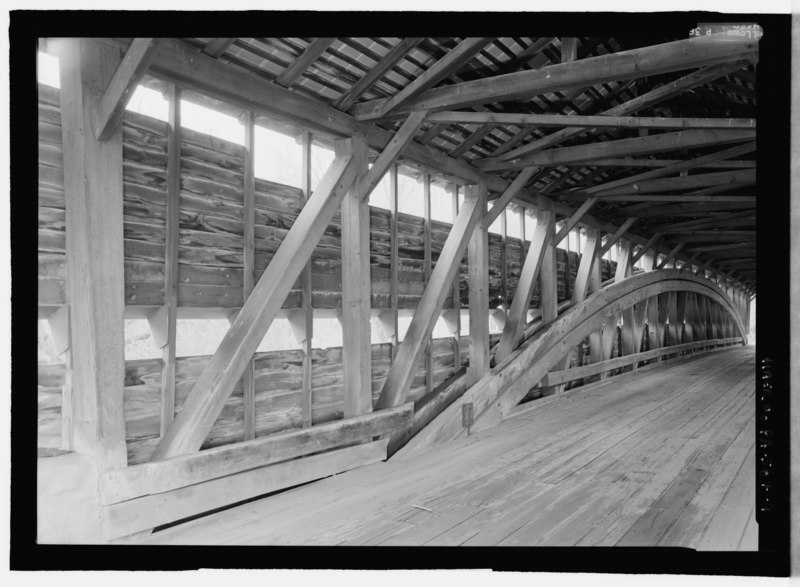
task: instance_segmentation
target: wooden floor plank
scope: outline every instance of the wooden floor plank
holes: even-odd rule
[[[619,512],[609,516],[592,528],[577,543],[581,546],[613,546],[633,526],[640,517],[645,516],[674,480],[691,464],[693,459],[699,455],[717,432],[717,428],[708,426],[701,433],[690,439],[673,439],[653,450],[646,459],[630,462],[631,470],[644,470],[644,463],[654,473],[653,477],[638,490]],[[753,402],[745,398],[741,403],[730,405],[720,423],[726,430],[728,421],[740,414],[751,419],[754,412]],[[738,431],[741,422],[733,423],[734,433]]]
[[[695,548],[704,529],[708,525],[716,507],[721,501],[748,455],[754,442],[754,420],[751,416],[740,432],[714,466],[709,468],[709,477],[690,502],[687,507],[660,541],[658,545],[669,546],[681,546]]]
[[[754,451],[753,447],[738,472],[731,485],[716,509],[698,544],[698,550],[736,550],[738,547],[749,521],[755,493],[755,474]]]
[[[648,371],[624,374],[566,395],[550,405],[519,415],[490,429],[433,449],[410,460],[376,463],[162,531],[142,541],[151,544],[195,544],[494,545],[564,545],[663,544],[711,548],[754,548],[758,530],[753,517],[754,348],[734,347],[725,351],[659,365]]]

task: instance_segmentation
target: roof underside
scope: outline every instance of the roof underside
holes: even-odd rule
[[[672,42],[673,38],[493,38],[465,50],[465,38],[290,38],[180,39],[185,45],[297,92],[364,119],[359,105],[392,98],[429,77],[422,91],[609,54]],[[720,270],[755,291],[755,147],[741,139],[624,156],[595,157],[581,162],[537,165],[526,186],[527,190],[576,209],[587,196],[586,189],[730,149],[732,154],[683,171],[679,169],[644,183],[630,183],[600,197],[591,209],[593,218],[618,225],[630,218],[637,219],[627,234],[649,239],[654,233],[663,233],[657,241],[661,251],[671,251],[681,243],[679,259]],[[413,137],[416,142],[511,181],[522,169],[492,163],[507,162],[514,153],[527,156],[573,146],[674,133],[680,129],[631,127],[589,128],[544,140],[565,127],[527,125],[424,122]],[[696,68],[514,98],[451,109],[463,112],[596,116],[701,69]],[[739,68],[631,112],[625,116],[671,118],[756,119],[755,67],[752,60],[738,62]],[[395,133],[406,116],[384,117],[366,121]]]

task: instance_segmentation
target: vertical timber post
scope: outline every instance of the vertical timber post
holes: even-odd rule
[[[483,227],[483,222],[479,222],[474,229],[468,245],[469,287],[469,362],[467,373],[467,388],[473,385],[489,370],[489,294],[488,271],[488,238],[487,227]],[[486,202],[487,194],[486,185],[470,185],[466,189],[466,200],[478,199],[482,217],[486,214]]]
[[[428,284],[432,270],[431,220],[430,181],[430,175],[426,172],[423,176],[423,220],[424,224],[423,228],[424,252],[424,286]],[[425,384],[426,394],[430,393],[433,388],[433,368],[432,345],[432,337],[428,339],[425,354]]]
[[[388,322],[390,326],[391,360],[394,361],[397,355],[399,343],[398,332],[399,294],[399,269],[398,246],[398,166],[394,163],[389,170],[390,206],[390,299],[389,318]]]
[[[245,132],[244,159],[243,238],[244,242],[243,269],[243,303],[249,296],[255,284],[255,211],[254,138],[255,126],[253,113],[249,111],[245,115]],[[244,440],[255,439],[255,361],[252,356],[244,370],[242,379],[243,389],[243,412]]]
[[[303,312],[305,319],[305,336],[302,342],[302,370],[301,415],[303,427],[310,427],[313,422],[313,375],[312,371],[313,327],[313,298],[312,263],[310,259],[301,275]],[[312,189],[312,147],[313,137],[311,133],[303,132],[301,139],[302,156],[301,181],[303,193],[303,205],[307,202],[311,195]]]
[[[122,128],[118,126],[104,142],[95,137],[94,119],[103,94],[120,62],[120,50],[100,40],[71,38],[61,41],[61,101],[64,168],[67,280],[70,304],[70,326],[73,373],[72,421],[73,425],[73,450],[91,456],[99,472],[127,466],[123,400],[125,367],[124,358],[124,295],[122,167]]]
[[[540,307],[543,327],[557,318],[558,314],[557,267],[557,258],[555,238],[556,231],[554,222],[549,224],[545,250],[539,275],[540,297]],[[559,395],[563,390],[566,384],[560,384],[555,386],[542,388],[542,395],[554,394]],[[565,367],[567,361],[561,361],[553,370],[559,370]]]
[[[371,296],[370,265],[370,218],[368,201],[361,197],[360,183],[368,171],[368,149],[365,138],[357,135],[350,140],[339,144],[336,156],[352,155],[358,167],[358,176],[342,201],[341,207],[342,295],[344,417],[348,418],[371,412],[372,404],[370,318]]]
[[[453,343],[453,373],[457,372],[461,367],[461,351],[460,347],[461,329],[461,308],[460,285],[461,273],[460,269],[461,263],[459,259],[459,270],[457,271],[453,281],[453,290],[452,294],[453,300],[453,310],[454,320],[452,321]],[[452,215],[454,223],[458,215],[459,209],[459,185],[450,183],[452,192]]]

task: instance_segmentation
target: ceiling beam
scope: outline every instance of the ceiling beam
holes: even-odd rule
[[[756,171],[747,169],[712,173],[708,173],[669,178],[655,179],[636,182],[620,188],[603,190],[599,193],[591,192],[600,197],[641,193],[650,194],[668,192],[679,192],[684,190],[744,183],[754,183],[756,179]]]
[[[746,59],[704,68],[689,74],[671,82],[658,87],[623,103],[603,111],[599,114],[611,116],[621,116],[630,114],[651,106],[695,88],[734,71],[741,69],[749,64]],[[567,128],[545,136],[509,151],[503,150],[498,152],[498,157],[502,160],[512,159],[553,146],[580,135],[588,129],[582,128]]]
[[[632,184],[641,181],[655,179],[697,167],[702,164],[734,157],[754,151],[756,147],[755,141],[749,143],[688,160],[676,162],[675,164],[659,169],[638,174],[582,190],[582,193],[593,194]]]
[[[650,195],[638,194],[634,195],[624,195],[603,197],[603,202],[637,202],[660,203],[674,202],[685,203],[711,203],[728,202],[755,203],[755,196],[715,195],[694,195],[690,194],[680,195],[672,195],[654,194]]]
[[[95,135],[99,141],[104,141],[112,135],[121,121],[127,104],[134,92],[140,81],[147,71],[161,43],[161,39],[147,38],[137,38],[132,41],[106,89],[95,114]]]
[[[734,242],[751,241],[754,245],[756,240],[755,231],[704,231],[684,231],[672,233],[665,236],[672,242]]]
[[[668,167],[685,161],[678,159],[649,159],[625,157],[626,158],[618,158],[598,159],[591,162],[591,166],[596,167],[632,167],[653,168]],[[697,165],[696,168],[701,169],[747,169],[756,167],[756,160],[729,160]],[[573,167],[586,166],[582,163],[564,165]]]
[[[442,80],[454,74],[468,62],[484,47],[490,42],[492,38],[482,37],[468,37],[453,49],[449,51],[414,80],[395,95],[389,98],[377,100],[355,106],[352,111],[357,120],[372,120],[385,117],[389,112],[401,110],[409,102]]]
[[[317,38],[305,48],[305,50],[276,78],[276,83],[288,88],[307,70],[309,66],[321,56],[331,45],[335,40],[335,38]]]
[[[236,38],[212,38],[202,50],[202,52],[214,58],[218,58],[223,53],[232,45]]]
[[[748,242],[746,243],[737,243],[714,245],[703,246],[697,247],[693,247],[693,250],[698,251],[707,252],[722,251],[726,251],[732,249],[737,249],[753,247],[754,243]]]
[[[728,62],[757,54],[758,42],[751,40],[732,42],[727,35],[720,34],[693,38],[553,65],[534,70],[513,73],[470,81],[425,91],[398,108],[381,100],[367,102],[356,106],[353,111],[357,119],[377,118],[394,108],[394,114],[401,115],[415,109],[426,110],[458,109],[475,105],[530,97],[553,91],[564,91],[605,82],[626,80]]]
[[[755,118],[694,118],[646,117],[591,115],[535,114],[496,112],[442,111],[429,114],[429,121],[438,123],[457,124],[473,124],[554,127],[630,128],[681,129],[756,129]]]
[[[424,39],[420,38],[408,37],[410,38],[404,38],[396,45],[357,82],[339,98],[333,104],[334,107],[345,111],[366,92],[389,70],[402,59],[407,55],[409,51],[420,43]]]
[[[721,214],[731,210],[739,210],[751,215],[756,204],[755,198],[740,198],[742,202],[711,202],[664,204],[653,206],[650,202],[634,204],[614,209],[615,214],[619,214],[624,216],[635,215],[639,217],[684,216],[696,216],[700,214],[711,214],[710,218],[714,218],[716,214]]]
[[[713,216],[694,220],[679,222],[670,222],[662,224],[650,225],[650,230],[661,230],[667,233],[690,229],[697,229],[709,227],[731,226],[731,221],[744,220],[750,222],[755,222],[755,216],[752,211],[745,211]]]
[[[582,145],[552,149],[505,161],[486,160],[477,164],[485,172],[512,169],[533,165],[546,166],[555,166],[567,163],[590,163],[593,159],[632,155],[640,155],[748,141],[755,140],[755,131],[749,130],[691,130],[665,133],[654,135],[599,142]]]

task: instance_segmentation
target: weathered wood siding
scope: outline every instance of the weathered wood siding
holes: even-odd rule
[[[238,145],[184,128],[182,134],[178,305],[215,308],[234,308],[242,305],[243,231],[243,148]],[[157,306],[163,303],[166,177],[166,123],[126,111],[123,128],[125,294],[127,305]],[[65,288],[63,168],[58,90],[40,85],[39,116],[39,304],[45,306],[63,305]],[[256,178],[256,272],[259,277],[302,208],[300,189]],[[424,273],[423,219],[400,212],[398,216],[399,306],[404,309],[416,308],[423,290]],[[312,256],[313,305],[317,309],[341,307],[341,277],[340,218],[337,212]],[[389,211],[371,208],[371,247],[372,308],[389,307]],[[501,250],[500,235],[489,234],[490,303],[497,308],[502,300]],[[513,295],[520,272],[521,240],[508,237],[507,276],[509,296]],[[432,260],[435,265],[451,227],[449,223],[431,221]],[[565,250],[558,249],[559,300],[566,298]],[[298,282],[289,295],[283,308],[299,308],[302,299]],[[460,272],[462,305],[469,299],[465,259]],[[538,292],[533,293],[532,307],[538,307]],[[453,307],[450,295],[444,307]],[[603,277],[609,276],[604,262]]]
[[[182,132],[178,306],[236,309],[243,300],[243,147],[184,128]],[[126,111],[123,127],[123,171],[125,292],[127,306],[157,306],[163,304],[164,286],[166,171],[166,123]],[[39,85],[39,306],[57,306],[65,303],[65,219],[59,90]],[[301,425],[301,351],[281,351],[255,354],[256,436],[262,436]],[[126,361],[125,408],[129,463],[146,462],[157,441],[159,422],[161,359]],[[256,178],[255,268],[259,277],[299,213],[302,203],[301,190]],[[423,218],[400,213],[398,217],[399,308],[415,309],[424,289]],[[341,270],[340,217],[337,212],[312,256],[313,307],[321,309],[341,307]],[[342,418],[342,348],[314,349],[312,359],[312,416],[314,424]],[[64,365],[39,365],[39,446],[58,446],[60,441],[61,388],[64,376]],[[389,211],[371,208],[371,250],[372,308],[389,308],[390,264]],[[242,387],[238,384],[205,443],[206,448],[243,439]],[[176,362],[176,404],[179,409],[210,357],[179,357]],[[454,374],[452,338],[433,340],[433,387]],[[491,307],[498,307],[502,302],[501,248],[499,235],[489,234]],[[390,344],[373,345],[373,393],[376,400],[390,366]],[[519,278],[522,244],[519,239],[507,238],[507,280],[509,296],[513,296]],[[432,258],[434,267],[452,225],[431,221]],[[557,250],[559,300],[567,298],[566,251]],[[425,368],[420,362],[408,397],[412,401],[425,394]],[[462,308],[468,305],[467,261],[465,255],[460,270]],[[300,308],[301,292],[297,282],[284,304],[284,308]],[[569,290],[574,282],[579,257],[572,252]],[[469,338],[461,338],[461,364],[467,364]],[[608,278],[614,270],[603,262],[603,279]],[[539,306],[538,286],[534,291],[531,307]],[[453,307],[451,294],[444,307]]]
[[[255,354],[255,421],[257,437],[301,426],[302,359],[300,350],[261,352]],[[154,448],[159,434],[160,392],[162,359],[156,358],[126,361],[124,406],[129,463],[133,464],[146,461]],[[312,403],[313,425],[343,418],[343,394],[342,349],[338,348],[314,349],[312,355]],[[38,369],[38,421],[39,447],[58,447],[61,435],[61,391],[64,381],[64,364],[39,364]],[[208,448],[243,440],[243,419],[242,386],[238,383],[202,448]],[[209,360],[209,356],[176,358],[176,404],[179,410]],[[454,374],[452,338],[433,340],[434,364],[434,387]],[[377,400],[390,366],[391,348],[389,344],[372,345],[372,378],[373,400]],[[416,401],[425,393],[424,364],[419,364],[409,398]],[[462,345],[465,351],[469,340],[464,339]]]

